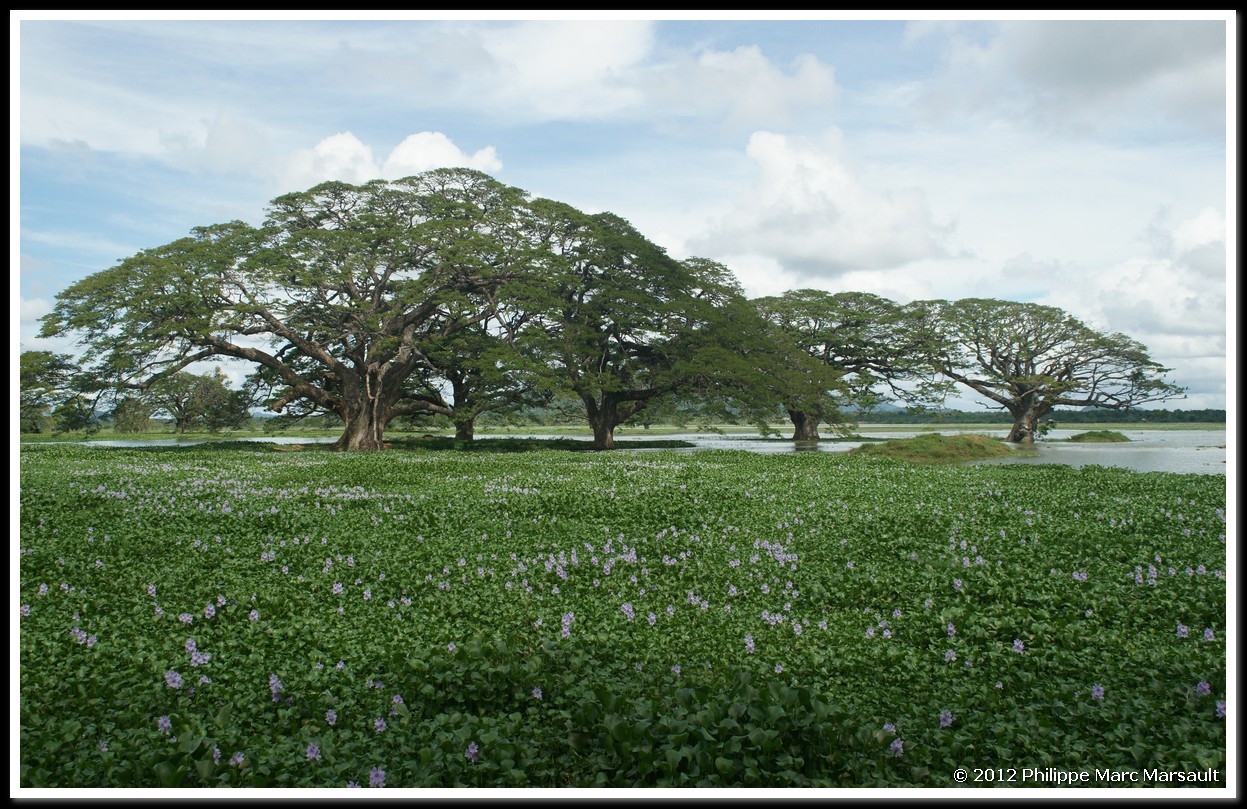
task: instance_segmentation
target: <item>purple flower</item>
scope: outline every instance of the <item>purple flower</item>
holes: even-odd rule
[[[231,757],[230,762],[231,765],[237,767],[241,765],[245,759],[244,755],[241,751],[237,752]]]
[[[271,673],[269,679],[269,684],[273,702],[274,701],[279,701],[281,697],[284,687],[280,680],[275,673]]]
[[[1177,637],[1182,638],[1188,637],[1188,627],[1180,623],[1177,626]]]
[[[561,634],[564,639],[569,638],[572,624],[574,620],[574,612],[570,612],[562,616],[562,622]]]
[[[147,588],[147,592],[149,596],[154,597],[157,593],[155,585],[149,584]]]
[[[212,604],[208,604],[205,608],[204,612],[205,618],[211,619],[215,614],[215,606]]]
[[[1025,648],[1024,643],[1019,639],[1015,639],[1013,643],[1013,651],[1020,654],[1024,652]]]
[[[943,710],[940,715],[940,728],[946,728],[952,725],[955,719],[954,714],[948,710]]]
[[[335,595],[343,593],[343,586],[340,582],[336,582],[333,586],[332,591]]]
[[[1091,694],[1093,700],[1103,700],[1104,696],[1104,689],[1102,685],[1097,683],[1092,685]]]
[[[191,624],[193,621],[193,617],[188,613],[182,613],[177,616],[179,621],[185,624]]]
[[[20,614],[24,617],[31,615],[31,609],[29,604],[22,604],[20,608]]]
[[[949,622],[946,629],[947,635],[951,637],[955,636],[956,632],[956,628],[952,622]]]
[[[753,638],[751,634],[747,634],[745,637],[745,646],[747,653],[752,654],[755,650],[755,643]]]
[[[945,658],[946,662],[951,662],[956,660],[957,658],[955,651],[950,649],[951,650],[946,651]]]
[[[1211,692],[1210,684],[1206,681],[1200,681],[1196,687],[1196,693],[1202,696],[1210,694]]]
[[[249,613],[248,617],[249,621],[257,621],[259,617],[258,610],[252,609]]]
[[[650,612],[647,616],[647,621],[651,626],[655,625],[657,618],[654,612]]]
[[[671,667],[671,671],[677,676],[681,674],[681,669],[680,665],[676,664]]]
[[[1210,628],[1206,628],[1203,636],[1205,641],[1214,641],[1215,637],[1214,631]]]
[[[168,735],[171,731],[171,721],[169,716],[162,716],[157,719],[158,729]]]
[[[449,652],[454,653],[456,650],[456,645],[454,642],[450,642],[447,647]]]
[[[958,590],[962,589],[963,585],[962,580],[956,577],[953,582],[954,588]]]
[[[385,773],[381,767],[375,767],[370,771],[369,778],[369,787],[374,788],[380,788],[384,787],[385,777]]]
[[[356,782],[352,781],[348,781],[345,788],[360,788],[360,785]]]
[[[903,755],[903,742],[901,738],[896,738],[891,742],[889,749],[891,754],[895,757],[899,757]]]
[[[538,686],[533,688],[532,693],[532,697],[539,700],[543,698],[543,690]]]
[[[469,762],[476,763],[479,759],[479,748],[475,742],[471,742],[468,746],[465,752],[465,756]]]
[[[309,742],[306,752],[306,758],[310,761],[317,761],[321,760],[321,755],[320,748],[313,742]]]
[[[109,750],[108,746],[106,741],[100,741],[98,745],[100,752],[108,752]]]
[[[330,709],[326,711],[325,717],[328,724],[332,726],[336,724],[337,718],[336,710]]]
[[[625,603],[621,605],[621,610],[626,616],[628,621],[632,622],[635,617],[634,609],[630,603]]]
[[[778,664],[777,663],[774,669],[774,670],[776,674],[782,673],[783,669],[782,665]]]
[[[170,688],[178,689],[182,687],[183,683],[181,675],[177,672],[173,670],[169,670],[164,676],[165,681]]]
[[[379,734],[385,731],[387,727],[386,721],[382,718],[377,718],[374,722],[374,728],[375,732]]]
[[[214,764],[219,764],[221,757],[221,752],[219,747],[214,745],[213,750],[213,756]]]
[[[1216,707],[1215,709],[1217,718],[1224,718],[1226,714],[1226,702],[1224,699],[1216,700]]]

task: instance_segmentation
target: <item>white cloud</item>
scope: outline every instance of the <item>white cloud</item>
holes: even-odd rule
[[[470,155],[462,151],[444,133],[427,131],[409,135],[391,151],[382,164],[377,161],[371,148],[350,132],[339,133],[322,139],[315,147],[298,151],[289,158],[282,172],[282,185],[288,189],[306,189],[324,181],[335,180],[356,184],[379,178],[396,179],[436,168],[451,167],[466,167],[488,172],[500,171],[502,164],[493,146],[485,147]]]
[[[1175,369],[1172,376],[1177,383],[1202,392],[1224,390],[1229,304],[1226,293],[1225,219],[1214,209],[1206,209],[1172,226],[1161,216],[1147,227],[1152,254],[1129,257],[1099,272],[1077,267],[1063,268],[1064,283],[1053,283],[1053,291],[1039,302],[1062,308],[1097,329],[1123,333],[1145,344],[1154,360]],[[1188,407],[1219,406],[1183,404]]]
[[[786,72],[765,56],[757,45],[748,45],[729,51],[704,50],[696,56],[678,57],[651,70],[646,82],[648,95],[657,103],[663,116],[721,119],[728,128],[746,128],[759,126],[784,127],[810,112],[828,112],[841,93],[832,68],[808,53],[796,59],[790,72]]]
[[[1008,123],[1023,122],[1044,130],[1093,132],[1123,128],[1154,130],[1168,124],[1215,134],[1224,133],[1226,97],[1226,22],[1220,21],[1168,20],[1052,20],[996,23],[984,41],[981,24],[911,26],[910,39],[938,34],[946,39],[946,71],[928,84],[924,110],[942,121],[970,114]]]
[[[31,299],[22,298],[20,301],[20,322],[23,324],[36,324],[42,316],[51,311],[52,307],[49,301],[41,298]]]
[[[483,148],[470,155],[462,151],[443,133],[426,131],[407,136],[387,157],[379,175],[389,179],[396,179],[436,168],[449,167],[468,167],[489,173],[501,171],[502,164],[493,146]]]
[[[652,23],[642,21],[531,21],[498,27],[484,27],[479,30],[479,42],[492,62],[485,87],[477,84],[474,102],[495,105],[526,118],[547,119],[589,119],[605,117],[639,104],[643,98],[635,86],[635,71],[650,54],[652,46]]]
[[[313,148],[299,150],[289,158],[284,174],[283,186],[292,189],[304,189],[324,181],[335,180],[351,183],[360,183],[377,177],[379,173],[371,148],[367,146],[349,131],[324,138]]]
[[[709,255],[760,254],[774,257],[782,268],[798,276],[828,280],[854,270],[899,267],[917,260],[943,255],[946,230],[934,224],[922,190],[910,188],[873,189],[863,186],[847,159],[838,130],[819,138],[791,137],[769,132],[755,132],[745,153],[757,166],[756,182],[737,199],[731,210],[715,221],[705,233],[689,242],[692,249]]]

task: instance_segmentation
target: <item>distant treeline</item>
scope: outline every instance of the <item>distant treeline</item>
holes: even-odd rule
[[[1225,423],[1227,419],[1226,410],[1207,409],[1189,410],[1132,410],[1122,411],[1106,409],[1074,410],[1058,410],[1054,411],[1047,417],[1059,426],[1065,424],[1094,423]],[[970,412],[953,410],[914,412],[898,410],[863,413],[857,417],[859,422],[877,424],[929,424],[992,423],[1013,424],[1013,418],[1008,412],[987,410]]]

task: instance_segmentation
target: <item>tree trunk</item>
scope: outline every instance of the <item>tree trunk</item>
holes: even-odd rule
[[[1050,408],[1033,407],[1011,411],[1015,421],[1006,439],[1009,443],[1034,443],[1039,421],[1041,417],[1049,412]]]
[[[794,427],[793,441],[819,441],[820,437],[817,429],[820,419],[818,414],[799,410],[787,410]]]
[[[388,420],[388,408],[376,408],[369,404],[357,410],[340,413],[345,424],[344,433],[333,446],[333,451],[379,450],[386,448],[383,438],[384,429]]]
[[[465,440],[470,441],[474,439],[474,418],[462,419],[454,421],[456,429],[455,440]]]
[[[586,413],[594,434],[593,449],[598,450],[608,450],[614,448],[613,430],[617,422],[617,403],[607,395],[603,395],[603,400],[600,405],[593,396],[581,395],[586,407]]]

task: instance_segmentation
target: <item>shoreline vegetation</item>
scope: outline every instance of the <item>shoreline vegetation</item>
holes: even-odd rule
[[[881,457],[910,461],[916,463],[953,463],[986,459],[1007,456],[1014,452],[1026,452],[1035,450],[1026,448],[1012,448],[999,439],[981,434],[964,434],[948,436],[937,433],[931,433],[910,438],[894,439],[875,444],[866,444],[848,451],[849,455]]]
[[[1077,434],[1064,440],[1075,443],[1116,443],[1131,442],[1129,438],[1120,432],[1108,430],[1096,430]]]
[[[139,441],[173,439],[192,441],[227,441],[241,439],[288,438],[336,438],[341,435],[341,427],[292,426],[276,431],[257,429],[223,430],[215,433],[201,432],[174,433],[170,428],[156,429],[135,433],[120,432],[107,428],[91,433],[81,431],[62,433],[20,433],[21,443],[48,443],[92,441]],[[856,425],[855,434],[845,437],[826,435],[821,442],[873,440],[869,434],[883,432],[966,432],[1007,430],[1007,425],[985,422],[908,424],[868,422]],[[755,436],[759,432],[756,425],[726,424],[704,425],[664,425],[645,426],[625,425],[616,430],[622,441],[660,436],[689,434]],[[555,435],[571,439],[592,437],[592,429],[581,425],[559,425],[503,426],[478,427],[476,438],[515,438],[532,435]],[[1125,425],[1115,422],[1077,424],[1089,433],[1108,431],[1113,427],[1134,430],[1226,430],[1226,422],[1144,422]],[[407,441],[425,436],[454,438],[454,429],[393,430],[386,433],[389,441]],[[773,435],[756,440],[780,441],[791,440],[791,424],[768,425]]]

